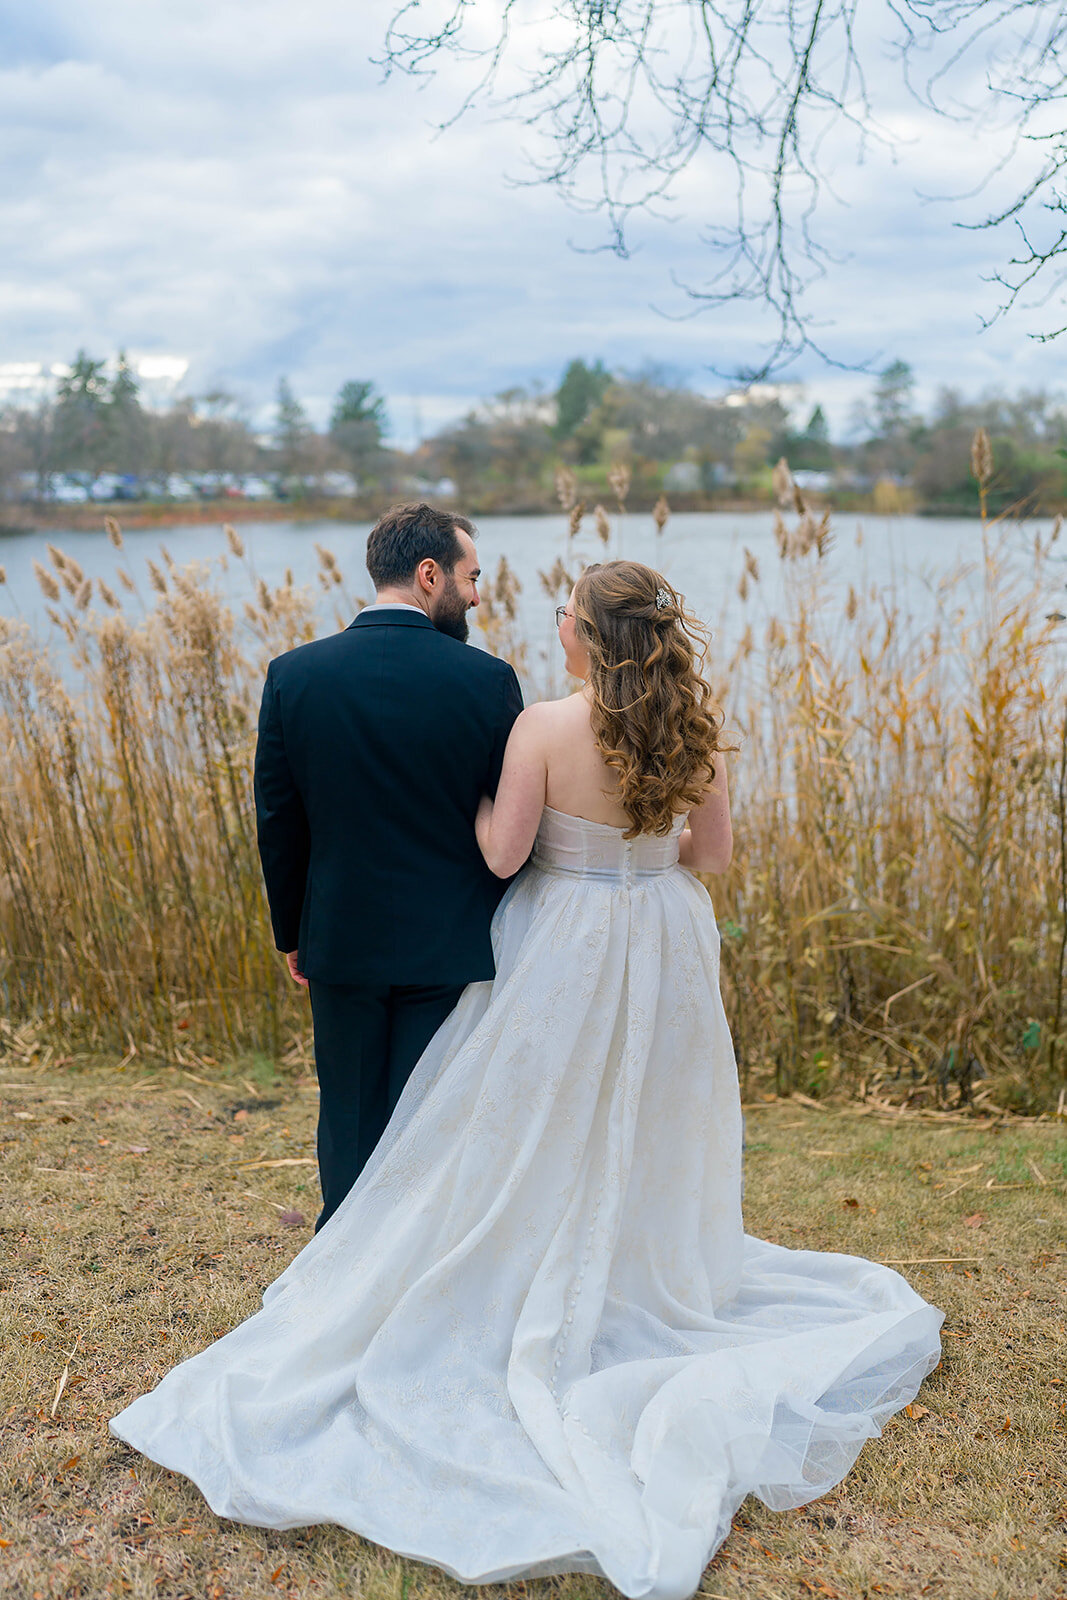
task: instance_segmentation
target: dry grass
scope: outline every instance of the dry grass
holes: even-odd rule
[[[105,1420],[177,1362],[254,1310],[260,1292],[308,1237],[318,1195],[311,1149],[315,1088],[240,1068],[205,1082],[174,1069],[136,1076],[110,1070],[5,1072],[0,1090],[5,1176],[0,1322],[4,1359],[0,1592],[23,1600],[117,1596],[250,1600],[271,1596],[412,1600],[459,1593],[459,1585],[330,1527],[274,1534],[219,1521],[186,1481],[156,1468],[109,1437]],[[941,1600],[1048,1600],[1066,1593],[1067,1384],[1063,1383],[1066,1149],[1055,1123],[956,1118],[937,1121],[822,1110],[789,1099],[749,1109],[746,1205],[750,1230],[798,1248],[845,1250],[896,1263],[922,1293],[947,1312],[944,1360],[913,1407],[870,1444],[840,1490],[800,1512],[776,1516],[750,1500],[705,1578],[702,1594],[727,1600],[798,1600],[934,1594]],[[509,1586],[508,1595],[609,1596],[608,1586],[579,1578]]]

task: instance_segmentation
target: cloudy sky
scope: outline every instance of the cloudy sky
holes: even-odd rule
[[[385,81],[372,63],[393,5],[380,0],[68,0],[0,1],[0,362],[69,360],[77,348],[186,356],[191,392],[225,384],[264,417],[281,373],[320,420],[343,380],[368,377],[386,394],[395,437],[405,443],[507,386],[535,381],[551,388],[574,355],[629,369],[656,362],[710,392],[723,387],[712,371],[752,365],[767,331],[755,307],[735,305],[680,321],[689,304],[671,280],[700,284],[709,274],[700,230],[728,201],[720,171],[696,167],[681,186],[672,218],[639,224],[630,259],[570,248],[603,241],[596,220],[574,215],[555,192],[508,181],[523,172],[523,131],[477,110],[437,138],[432,124],[456,107],[466,84],[458,67],[424,88],[404,76]],[[1023,311],[981,334],[980,318],[998,303],[989,276],[1004,264],[1008,240],[952,226],[979,217],[1028,169],[1025,153],[977,200],[929,204],[916,193],[964,195],[1008,147],[995,127],[938,122],[905,98],[888,66],[874,74],[883,126],[894,135],[895,154],[873,145],[860,165],[849,138],[832,147],[836,201],[826,212],[826,236],[840,258],[809,297],[825,345],[844,362],[909,360],[928,398],[943,383],[964,389],[1056,387],[1062,346],[1035,343],[1026,334],[1065,320],[1055,309]],[[850,403],[871,381],[805,357],[791,372],[843,428]],[[534,29],[519,44],[533,51]]]

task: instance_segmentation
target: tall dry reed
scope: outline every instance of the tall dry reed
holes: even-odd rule
[[[793,528],[779,520],[779,557],[788,570],[784,607],[760,610],[758,565],[749,556],[737,600],[753,615],[723,676],[722,696],[743,743],[732,764],[737,845],[732,871],[713,890],[722,930],[728,1003],[744,1075],[773,1074],[774,1088],[818,1094],[830,1088],[928,1105],[977,1102],[1030,1110],[1064,1106],[1064,974],[1067,949],[1067,741],[1062,614],[1049,608],[1063,575],[1051,567],[1059,526],[1020,555],[1019,529],[985,522],[976,532],[977,561],[942,578],[929,621],[912,622],[902,597],[877,584],[842,595],[832,578],[832,533],[801,504]]]
[[[789,524],[778,523],[784,601],[768,607],[758,562],[748,556],[736,603],[750,615],[734,660],[716,664],[720,694],[743,748],[731,760],[737,848],[730,874],[711,885],[723,936],[723,979],[747,1090],[843,1091],[937,1105],[972,1100],[1029,1109],[1063,1107],[1067,1032],[1062,990],[1067,946],[1067,718],[1058,642],[1064,622],[1049,608],[1051,541],[1035,540],[1020,565],[1017,531],[983,523],[979,569],[945,576],[931,621],[911,624],[902,595],[876,586],[842,593],[834,578],[833,531],[794,495]],[[74,559],[55,549],[39,573],[57,634],[42,645],[19,623],[0,620],[0,1008],[13,1023],[39,1019],[59,1048],[113,1046],[194,1062],[257,1049],[277,1057],[306,1038],[306,1012],[273,953],[256,856],[250,779],[259,688],[267,659],[316,631],[312,596],[291,580],[271,590],[249,572],[250,600],[239,620],[218,595],[209,570],[150,563],[151,607],[139,621],[125,614],[120,596],[139,590],[129,570],[94,593]],[[515,575],[502,563],[482,609],[491,647],[525,665]],[[565,595],[580,564],[571,516],[566,551],[541,578],[546,592]],[[355,610],[333,554],[321,549],[319,584],[345,601],[341,623]],[[664,501],[656,515],[659,558],[670,571],[669,511]],[[239,537],[230,529],[227,562],[245,560]],[[602,512],[595,536],[606,547],[612,533]],[[68,651],[75,670],[61,670],[57,644]]]
[[[0,782],[0,1002],[11,1020],[40,1018],[65,1045],[105,1045],[195,1058],[249,1050],[280,1051],[299,1022],[271,947],[255,846],[250,774],[261,676],[269,657],[314,635],[311,597],[288,581],[272,591],[249,575],[254,595],[241,625],[211,584],[208,570],[147,563],[154,604],[138,622],[125,615],[118,593],[139,593],[137,577],[120,567],[115,587],[98,582],[101,610],[75,559],[52,547],[50,568],[37,569],[57,638],[42,647],[23,624],[0,618],[0,735],[6,758]],[[245,556],[238,535],[229,529],[230,560]],[[121,548],[121,533],[112,522],[112,542]]]

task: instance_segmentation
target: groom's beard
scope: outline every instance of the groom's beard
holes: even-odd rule
[[[467,618],[467,604],[460,594],[451,575],[446,575],[445,587],[438,606],[431,619],[436,629],[462,642],[467,642],[469,634]]]

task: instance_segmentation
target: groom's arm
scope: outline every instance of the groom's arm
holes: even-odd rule
[[[510,664],[506,664],[506,672],[502,674],[501,696],[494,734],[494,740],[487,779],[487,791],[491,798],[495,797],[503,766],[504,755],[511,729],[523,708],[523,697],[517,677]]]
[[[260,711],[254,773],[257,839],[277,949],[289,953],[297,950],[310,854],[310,835],[306,812],[286,754],[272,663],[267,675]]]

